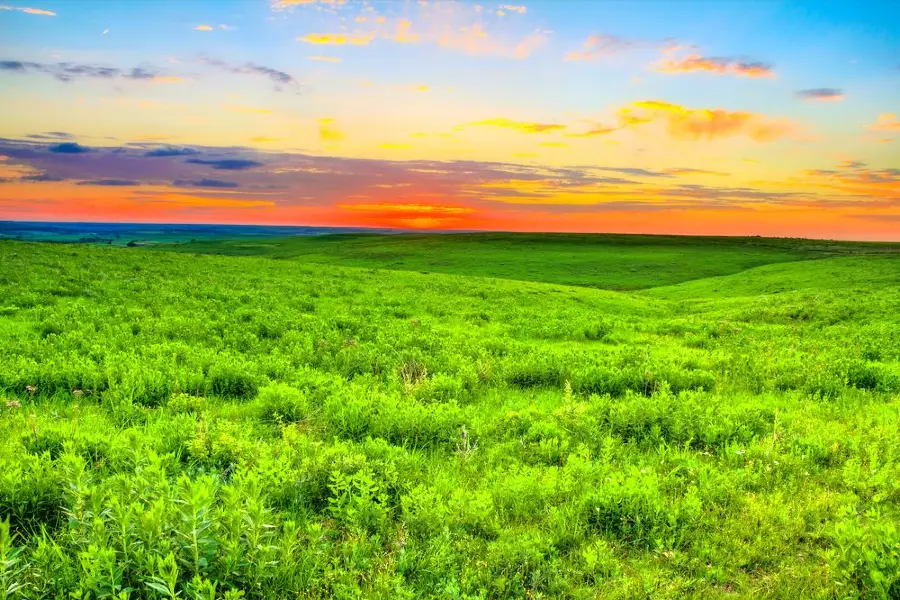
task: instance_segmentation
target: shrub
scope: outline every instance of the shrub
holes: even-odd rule
[[[246,365],[240,365],[235,362],[221,362],[215,364],[211,367],[207,376],[207,385],[210,393],[217,396],[245,399],[252,397],[256,394],[258,387],[257,377],[249,371]]]
[[[292,423],[304,420],[308,415],[310,410],[308,401],[305,394],[293,387],[282,383],[271,383],[261,388],[257,397],[257,401],[260,405],[261,417],[266,420],[273,421],[278,419]]]

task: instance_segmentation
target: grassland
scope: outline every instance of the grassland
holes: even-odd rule
[[[595,235],[583,234],[518,234],[502,233],[373,235],[359,233],[324,236],[289,237],[247,240],[237,239],[199,240],[192,243],[160,244],[158,250],[237,256],[263,256],[276,259],[293,259],[308,263],[512,279],[620,290],[630,290],[667,285],[695,279],[736,273],[754,267],[772,263],[851,255],[898,255],[900,248],[897,244],[855,243],[794,239],[748,238],[691,238],[674,236]]]
[[[895,247],[770,241],[609,240],[580,255],[574,242],[480,244],[466,238],[297,241],[252,251],[264,256],[214,256],[162,251],[0,241],[0,598],[900,598],[900,258]],[[251,254],[227,243],[179,246],[177,250]],[[406,244],[393,258],[370,248]]]

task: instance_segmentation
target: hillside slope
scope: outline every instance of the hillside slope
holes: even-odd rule
[[[14,537],[0,525],[0,548],[19,548],[2,575],[22,586],[26,599],[130,589],[131,598],[159,598],[170,585],[184,597],[244,592],[246,598],[423,598],[651,597],[662,598],[831,598],[849,593],[874,599],[897,593],[900,482],[900,329],[895,264],[878,257],[838,258],[767,266],[726,277],[633,293],[486,278],[343,267],[263,258],[210,256],[0,241],[0,511]]]

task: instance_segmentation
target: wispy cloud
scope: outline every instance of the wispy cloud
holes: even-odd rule
[[[710,140],[745,135],[758,142],[774,141],[795,131],[795,125],[786,119],[771,119],[762,115],[743,111],[728,111],[720,108],[712,109],[694,109],[662,101],[651,100],[631,103],[618,112],[623,125],[627,127],[637,127],[647,123],[658,122],[664,123],[670,136],[677,139],[690,140]]]
[[[174,82],[181,81],[181,78],[163,75],[156,70],[149,67],[138,67],[127,69],[99,65],[64,62],[54,63],[42,63],[26,61],[4,60],[0,62],[0,71],[24,73],[32,72],[50,75],[63,82],[70,82],[78,78],[113,79],[124,79],[137,81],[160,82]]]
[[[213,31],[213,27],[209,25],[203,24],[199,25],[198,25],[193,28],[196,31],[202,31],[206,32]]]
[[[567,126],[560,124],[517,121],[504,118],[494,118],[470,123],[466,126],[486,126],[511,129],[524,133],[543,133],[564,130]]]
[[[234,74],[251,75],[257,75],[265,77],[269,79],[277,85],[273,88],[277,91],[283,91],[285,86],[290,86],[299,92],[300,83],[295,77],[288,73],[274,68],[250,62],[245,63],[241,65],[232,64],[222,60],[207,57],[201,58],[201,63],[213,67],[221,69]]]
[[[326,62],[337,63],[342,62],[342,59],[338,57],[324,56],[319,55],[317,56],[307,56],[306,59],[311,61]]]
[[[640,47],[642,44],[639,42],[622,38],[617,36],[604,34],[593,34],[588,37],[586,41],[582,44],[581,50],[568,53],[565,57],[565,61],[592,61],[601,59]]]
[[[346,31],[342,22],[340,31],[313,32],[297,37],[298,41],[314,45],[350,46],[366,46],[378,40],[402,44],[432,44],[444,49],[463,53],[472,56],[485,56],[521,59],[527,58],[543,46],[549,38],[551,32],[539,29],[512,35],[497,16],[507,10],[521,14],[527,10],[524,6],[512,5],[503,5],[495,12],[484,11],[480,5],[452,2],[420,2],[412,8],[408,16],[390,19],[379,14],[370,6],[353,20],[356,25],[353,31]]]
[[[214,179],[202,179],[197,181],[176,180],[172,182],[172,186],[179,187],[214,188],[217,189],[232,189],[240,187],[238,183],[230,181],[226,181]]]
[[[618,130],[620,128],[601,125],[596,125],[595,127],[583,132],[570,132],[564,133],[565,136],[570,137],[582,138],[593,137],[611,134]]]
[[[892,113],[886,113],[878,116],[877,120],[866,128],[873,132],[885,132],[896,133],[900,132],[900,119],[898,119],[897,115]]]
[[[728,176],[729,174],[724,172],[701,169],[689,168],[669,168],[664,171],[669,174],[677,176],[690,175],[698,175],[721,176]]]
[[[135,180],[115,179],[99,179],[95,180],[86,180],[78,181],[75,185],[86,186],[108,186],[117,187],[136,186],[141,185],[141,182]]]
[[[811,89],[798,90],[797,96],[803,100],[812,101],[838,101],[843,100],[844,95],[842,90],[834,88],[815,88]]]
[[[262,166],[261,162],[245,159],[217,159],[213,160],[195,159],[188,159],[186,162],[193,164],[212,166],[215,170],[244,170]]]
[[[0,5],[0,10],[7,11],[16,11],[28,14],[44,16],[49,16],[53,17],[57,16],[55,12],[47,10],[37,8],[25,7],[18,7],[6,5]]]
[[[665,58],[654,66],[654,71],[671,74],[699,72],[754,78],[767,78],[775,76],[772,65],[762,62],[730,57],[707,57],[697,54],[693,54],[680,58]]]
[[[144,156],[149,157],[171,157],[195,155],[199,153],[196,149],[188,147],[175,147],[167,146],[146,151]]]

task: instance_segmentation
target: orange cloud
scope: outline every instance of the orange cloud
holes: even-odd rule
[[[342,59],[338,57],[322,56],[306,56],[307,60],[317,61],[321,62],[325,62],[338,63],[342,61]]]
[[[886,113],[878,116],[876,122],[866,128],[870,131],[879,132],[900,132],[900,119],[898,119],[897,115],[892,113]]]
[[[196,31],[212,31],[213,27],[209,25],[202,24],[192,28]]]
[[[705,72],[719,74],[727,74],[752,78],[775,77],[771,65],[760,62],[743,62],[733,58],[721,57],[704,57],[698,54],[693,54],[679,59],[666,59],[661,61],[655,66],[654,71],[672,74],[696,72]]]
[[[545,133],[565,129],[566,125],[518,121],[502,118],[496,118],[470,123],[467,125],[472,126],[488,126],[511,129],[525,133]]]
[[[794,124],[784,119],[774,120],[758,114],[740,111],[730,112],[723,109],[693,109],[662,101],[651,101],[633,102],[620,110],[620,118],[624,126],[632,127],[658,121],[666,123],[668,134],[674,138],[692,140],[724,138],[739,135],[746,135],[755,141],[762,142],[772,141],[784,137],[795,130]]]
[[[363,34],[357,34],[312,33],[296,38],[298,41],[318,45],[367,45],[374,39],[375,35]]]
[[[47,10],[35,8],[25,7],[17,7],[6,5],[0,5],[0,10],[11,11],[17,11],[22,12],[28,14],[46,16],[57,16],[55,12]]]
[[[153,77],[151,81],[154,83],[181,83],[185,80],[183,78],[175,76],[160,76],[158,75]]]
[[[516,39],[495,37],[489,34],[484,24],[471,13],[472,6],[462,3],[423,3],[415,19],[403,18],[389,20],[381,15],[361,15],[354,19],[362,28],[355,29],[353,33],[342,32],[332,33],[310,33],[296,39],[310,44],[337,45],[366,45],[377,39],[404,44],[430,43],[449,50],[461,52],[473,56],[495,56],[522,59],[526,58],[543,46],[549,38],[549,32],[537,30]],[[523,7],[510,5],[510,9],[520,13]]]

